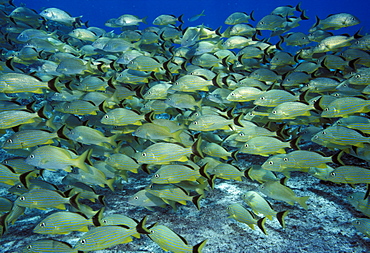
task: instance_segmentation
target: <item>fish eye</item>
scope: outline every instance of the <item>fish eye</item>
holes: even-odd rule
[[[266,22],[263,21],[261,21],[260,24],[262,25]]]
[[[329,111],[329,108],[325,108],[324,111]]]
[[[30,159],[34,159],[35,156],[32,154],[30,155],[29,156]]]
[[[32,247],[33,246],[29,245],[28,244],[27,249],[32,249]]]
[[[155,174],[154,176],[155,178],[159,178],[161,176],[159,174]]]
[[[242,132],[238,134],[240,135],[238,136],[242,136],[246,135]]]
[[[245,147],[248,147],[248,143],[247,144],[246,142]]]
[[[103,223],[107,223],[108,221],[104,219],[103,222]]]
[[[357,78],[360,78],[361,76],[362,75],[358,74],[354,76]]]
[[[41,224],[40,222],[40,227],[45,227],[46,224],[43,222]]]
[[[104,118],[107,119],[110,117],[107,115],[105,115]]]
[[[289,161],[289,159],[287,158],[283,158],[284,161]]]
[[[269,161],[269,164],[272,165],[275,163],[273,161]]]
[[[336,177],[336,173],[335,172],[331,172],[330,175],[334,177],[335,175]]]
[[[9,143],[13,143],[12,139],[8,139],[7,142]]]
[[[22,185],[17,185],[17,188],[22,188]]]
[[[150,95],[151,93],[151,91],[148,91],[147,94]]]
[[[142,153],[142,155],[144,158],[147,154],[146,153]]]
[[[135,201],[136,200],[140,198],[137,196],[134,197]]]
[[[23,197],[22,195],[19,199],[22,201],[26,200],[25,199],[24,195]]]
[[[324,131],[321,133],[324,135],[326,135],[326,132]]]
[[[249,116],[253,116],[255,115],[251,112],[249,112],[248,114]]]
[[[84,240],[83,238],[80,242],[82,243],[80,244],[85,244],[86,242],[85,238]]]
[[[193,124],[196,125],[199,123],[196,121],[194,121]]]
[[[175,81],[174,85],[178,85],[180,83],[176,82]]]
[[[263,97],[260,97],[261,100],[265,100],[267,98]]]
[[[229,95],[234,96],[235,96],[235,93],[233,92]]]
[[[276,114],[278,112],[275,110],[271,112],[274,114]]]

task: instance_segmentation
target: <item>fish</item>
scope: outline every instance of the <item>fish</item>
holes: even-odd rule
[[[259,190],[264,194],[274,199],[283,201],[293,206],[296,201],[299,205],[301,205],[304,209],[308,209],[306,202],[309,198],[309,196],[299,197],[288,187],[282,184],[278,181],[268,181],[270,182],[266,182],[259,186]]]
[[[167,97],[167,98],[165,101],[165,103],[173,107],[180,109],[186,109],[195,110],[197,106],[197,108],[201,108],[202,100],[196,101],[194,97],[192,95],[186,94],[176,93]]]
[[[0,164],[0,171],[1,173],[0,182],[5,184],[13,186],[19,182],[19,178],[20,174],[15,171],[11,166]]]
[[[289,148],[293,147],[297,148],[295,143],[295,139],[293,142],[284,142],[278,139],[278,138],[267,136],[258,136],[252,138],[243,144],[239,151],[241,153],[255,154],[257,155],[266,156],[266,157],[272,154],[284,154],[286,153],[285,148]]]
[[[280,224],[284,229],[285,227],[285,223],[284,219],[287,215],[289,212],[289,210],[284,211],[280,212],[276,212],[271,206],[271,204],[255,191],[249,191],[245,193],[244,193],[242,198],[245,203],[252,208],[252,209],[255,214],[262,214],[271,221],[275,215]]]
[[[0,129],[7,129],[21,125],[29,124],[37,122],[42,120],[42,118],[46,119],[46,117],[43,113],[44,108],[42,108],[37,112],[31,112],[27,110],[12,110],[0,112]]]
[[[54,139],[59,137],[58,133],[54,132],[51,132],[43,130],[38,130],[26,129],[15,133],[10,136],[4,143],[2,147],[2,148],[7,149],[20,149],[33,147],[44,144],[50,144],[54,143]]]
[[[261,93],[253,102],[253,104],[260,106],[269,107],[275,107],[285,102],[293,102],[298,100],[299,98],[293,93],[283,90],[271,89],[271,90]]]
[[[357,210],[361,212],[365,215],[369,217],[370,217],[370,204],[368,200],[368,198],[366,198],[366,193],[360,192],[354,192],[347,197],[348,202]]]
[[[251,212],[243,207],[242,205],[236,203],[228,206],[227,209],[229,216],[228,218],[233,218],[238,221],[247,224],[250,228],[254,230],[254,226],[257,225],[265,235],[267,233],[264,225],[266,221],[266,217],[259,219],[255,218]]]
[[[268,30],[275,31],[280,28],[284,28],[287,24],[288,18],[283,16],[270,14],[265,16],[257,23],[256,28],[256,29],[261,30]]]
[[[59,241],[52,239],[40,239],[38,240],[30,242],[27,246],[26,246],[22,249],[22,253],[34,253],[51,252],[70,253],[76,253],[79,251],[73,248],[69,243],[63,241]]]
[[[244,102],[253,101],[257,98],[262,94],[265,92],[259,89],[260,88],[250,87],[239,87],[231,92],[226,98],[228,101],[239,102]]]
[[[268,118],[271,119],[277,120],[288,119],[294,119],[299,116],[311,116],[310,110],[314,109],[313,105],[308,104],[300,102],[284,102],[273,108],[270,114],[269,112]]]
[[[87,172],[90,171],[85,163],[86,162],[91,152],[90,150],[86,150],[84,153],[79,156],[70,151],[66,149],[54,146],[48,145],[44,145],[46,146],[41,146],[36,149],[26,158],[25,162],[31,165],[50,170],[62,170],[71,171],[71,166],[75,166]]]
[[[254,16],[253,18],[254,11],[253,11],[248,15],[247,13],[243,12],[235,12],[231,14],[226,18],[225,23],[225,24],[230,25],[234,25],[242,23],[248,23],[250,18],[253,22],[254,20]]]
[[[200,169],[194,168],[190,165],[179,165],[173,164],[175,165],[162,165],[154,174],[151,179],[151,182],[155,184],[172,184],[179,183],[183,181],[196,181],[206,172],[201,172]]]
[[[334,124],[335,125],[343,126],[352,129],[357,130],[361,132],[366,134],[370,134],[370,128],[369,130],[370,123],[370,119],[360,116],[352,115],[347,117],[338,119]]]
[[[29,92],[37,94],[41,94],[46,89],[50,89],[50,85],[55,81],[55,79],[50,81],[49,83],[42,80],[40,78],[20,73],[2,73],[0,76],[0,91],[6,93],[12,93]]]
[[[202,10],[202,12],[193,16],[188,19],[190,22],[193,22],[199,19],[200,17],[205,16],[207,15],[204,14],[205,10]]]
[[[128,26],[136,26],[140,24],[138,23],[146,23],[146,21],[147,17],[141,18],[141,19],[138,17],[134,15],[128,14],[123,14],[115,20],[115,24],[121,27]]]
[[[321,114],[322,117],[347,117],[352,114],[357,113],[365,113],[370,111],[370,101],[355,97],[342,97],[344,98],[340,98],[336,99],[332,102],[326,107],[324,109],[322,113]]]
[[[218,178],[227,179],[225,180],[230,180],[232,179],[238,181],[242,181],[242,177],[244,177],[244,172],[242,171],[237,167],[230,164],[225,163],[221,163],[219,164],[210,170],[211,169],[207,169],[207,173],[208,172],[215,175]]]
[[[123,126],[132,124],[135,125],[142,125],[141,121],[145,120],[145,115],[141,115],[131,110],[123,108],[116,108],[109,111],[102,117],[101,122],[102,124],[116,126]]]
[[[284,155],[277,155],[270,157],[266,162],[262,164],[261,168],[268,170],[277,171],[281,171],[287,168],[295,168],[299,169],[315,167],[318,168],[326,168],[326,164],[334,162],[332,157],[326,157],[317,152],[304,150],[296,150],[291,152]],[[338,161],[339,157],[334,157],[334,160]]]
[[[169,25],[173,25],[177,22],[183,23],[184,21],[182,19],[183,15],[181,15],[178,17],[177,17],[174,15],[173,15],[164,14],[160,15],[153,20],[153,25],[165,26]]]
[[[165,207],[167,205],[162,199],[147,192],[147,189],[144,189],[137,192],[128,199],[128,203],[131,205],[143,207],[147,208],[149,210],[153,210],[152,207],[155,206]]]
[[[336,14],[332,14],[321,20],[317,17],[316,18],[316,23],[311,27],[309,31],[313,32],[317,30],[337,30],[344,27],[348,27],[356,25],[360,23],[359,19],[353,15],[348,13],[340,13]]]
[[[368,237],[370,237],[370,232],[369,234],[370,228],[370,219],[364,218],[358,218],[352,222],[352,224],[356,229],[364,234]]]
[[[163,250],[167,251],[180,252],[201,252],[207,242],[207,239],[201,242],[194,246],[189,245],[185,239],[174,232],[169,228],[163,225],[157,224],[149,228],[149,235],[150,239],[160,246]]]
[[[369,178],[370,174],[369,170],[362,167],[356,166],[341,166],[336,168],[328,175],[327,180],[337,183],[357,184],[360,183],[369,183]]]
[[[202,195],[191,196],[183,189],[179,187],[171,185],[161,185],[156,187],[152,185],[147,191],[148,193],[160,198],[166,203],[170,205],[174,205],[171,203],[176,202],[186,206],[186,201],[191,201],[197,208],[199,211],[200,207],[200,200],[202,197]]]
[[[117,146],[115,140],[117,137],[117,135],[109,136],[111,137],[106,137],[101,131],[85,126],[78,126],[66,133],[65,136],[74,141],[79,142],[83,144],[89,145],[92,144],[101,146],[106,147],[105,143],[112,145],[113,147]]]
[[[361,134],[355,130],[341,126],[335,125],[337,126],[332,126],[325,129],[319,132],[313,136],[311,140],[316,143],[320,143],[323,145],[329,145],[334,144],[335,146],[339,145],[340,146],[349,146],[364,147],[364,143],[369,143],[370,137],[366,137]]]
[[[57,111],[68,114],[83,115],[97,115],[100,110],[100,108],[93,103],[93,102],[81,100],[72,100],[74,101],[70,101],[59,103],[53,108]]]
[[[70,204],[78,209],[78,194],[71,197],[66,197],[60,192],[51,190],[43,189],[33,189],[28,192],[18,197],[14,203],[15,205],[23,207],[34,208],[42,210],[46,210],[48,208],[55,208],[59,209],[64,210],[66,209],[65,204]]]
[[[202,151],[200,150],[199,146],[201,142],[201,139],[199,139],[190,147],[184,147],[178,144],[172,143],[156,143],[150,146],[141,152],[141,154],[138,159],[138,164],[168,164],[173,161],[180,161],[184,162],[188,161],[191,154],[194,154],[198,156],[203,157]]]
[[[141,71],[152,72],[150,71],[156,72],[160,72],[162,69],[162,65],[163,65],[159,60],[155,58],[142,55],[137,57],[132,60],[127,64],[127,68],[132,70]]]
[[[81,20],[82,16],[76,17],[72,17],[66,12],[60,9],[56,8],[47,8],[42,11],[41,11],[39,15],[48,20],[49,20],[60,23],[64,25],[71,26],[80,26],[81,24]]]
[[[94,225],[91,219],[90,220],[85,216],[79,213],[67,212],[66,210],[61,212],[57,212],[52,214],[48,216],[37,224],[33,231],[34,233],[43,234],[68,234],[74,231],[88,232],[88,226]]]
[[[294,13],[295,11],[302,12],[301,6],[301,3],[298,3],[296,6],[288,5],[276,7],[271,13],[273,15],[290,16],[294,15]]]
[[[175,91],[187,92],[202,91],[208,91],[210,86],[214,85],[213,84],[211,80],[208,80],[203,77],[191,75],[185,75],[181,77],[171,86],[170,90]]]
[[[245,170],[244,174],[246,178],[249,178],[256,181],[260,183],[263,183],[269,181],[273,181],[277,180],[277,179],[276,175],[272,172],[264,169],[260,166],[258,166],[252,165],[251,167]]]
[[[136,229],[128,228],[128,226],[122,225],[108,225],[106,226],[102,226],[93,228],[87,232],[81,237],[79,239],[73,248],[79,251],[87,251],[98,250],[108,248],[116,245],[123,244],[127,243],[132,241],[132,235],[137,234]]]

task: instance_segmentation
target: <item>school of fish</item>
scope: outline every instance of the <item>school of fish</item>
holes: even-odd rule
[[[360,21],[355,16],[344,12],[323,17],[308,18],[301,6],[280,6],[258,21],[254,21],[254,12],[234,12],[225,21],[226,27],[214,29],[202,25],[189,26],[206,14],[207,10],[184,21],[184,17],[163,14],[140,30],[148,21],[143,17],[127,14],[107,20],[105,27],[117,29],[108,33],[104,28],[94,27],[60,9],[52,8],[37,11],[5,1],[0,1],[1,42],[0,85],[0,128],[2,139],[1,147],[9,156],[0,163],[0,183],[9,190],[7,197],[0,197],[0,233],[5,237],[9,226],[15,226],[18,218],[30,209],[56,210],[34,224],[33,233],[66,235],[74,231],[86,232],[74,245],[51,239],[33,241],[22,252],[88,252],[130,242],[146,235],[164,250],[174,252],[202,252],[208,238],[199,238],[199,243],[193,246],[170,228],[161,224],[147,225],[148,216],[139,221],[122,214],[105,215],[105,193],[120,194],[120,187],[129,187],[129,178],[138,173],[152,182],[127,200],[130,205],[157,211],[170,205],[174,210],[190,202],[202,213],[202,201],[217,184],[225,180],[253,180],[259,183],[258,191],[246,191],[240,201],[225,207],[225,215],[254,229],[256,225],[263,233],[268,234],[265,224],[276,218],[284,229],[289,229],[285,221],[294,210],[275,211],[268,201],[272,199],[309,209],[309,197],[296,195],[286,184],[292,172],[299,171],[326,181],[353,185],[370,183],[370,169],[356,164],[345,164],[344,156],[353,156],[366,163],[370,161],[370,36],[359,31],[352,35],[339,33],[341,28],[358,25]],[[369,191],[346,196],[355,209],[370,217]],[[351,224],[370,238],[370,219],[360,217]],[[240,169],[238,161],[253,155],[265,159],[264,163]],[[307,33],[290,31],[302,22],[313,22]],[[64,176],[61,182],[50,182],[42,176],[46,172]]]

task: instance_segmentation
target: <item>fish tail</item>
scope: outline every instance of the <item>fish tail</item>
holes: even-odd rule
[[[304,9],[301,13],[300,18],[303,20],[308,20],[309,19],[306,15],[305,11]]]
[[[267,235],[266,229],[265,227],[266,217],[262,218],[257,221],[258,228],[259,227],[264,234]]]
[[[142,18],[141,22],[144,22],[142,23],[147,24],[147,17],[143,17],[145,18]]]
[[[196,195],[198,196],[194,196],[192,199],[192,203],[196,206],[199,211],[200,209],[200,201],[203,196],[204,195]]]
[[[296,150],[300,150],[299,146],[298,145],[298,144],[300,141],[302,137],[303,136],[298,136],[300,137],[295,138],[290,141],[290,144],[291,148],[295,149]]]
[[[306,205],[306,201],[309,199],[309,196],[303,196],[305,197],[301,197],[297,198],[297,202],[305,209],[307,210],[308,208],[307,203]]]
[[[237,157],[238,152],[239,154],[239,150],[237,150],[231,153],[231,157],[236,161],[238,160]]]
[[[343,161],[341,159],[342,155],[343,157],[344,151],[342,150],[339,152],[338,152],[332,156],[332,161],[337,164],[341,165],[345,165]]]
[[[193,154],[199,157],[204,158],[204,156],[201,150],[201,146],[200,148],[202,142],[202,138],[200,136],[194,143],[192,146],[192,150]]]
[[[154,224],[148,228],[146,226],[147,216],[146,216],[137,224],[136,228],[137,232],[141,234],[150,234],[149,228],[155,225],[156,224]]]
[[[110,178],[112,179],[108,179],[106,182],[106,185],[112,190],[110,191],[114,191],[114,189],[113,185],[115,181],[115,178]]]
[[[86,163],[84,162],[90,163],[89,160],[89,158],[92,152],[92,149],[88,149],[90,150],[87,150],[77,158],[76,159],[76,167],[77,167],[88,173],[89,172],[89,168],[88,168]]]
[[[192,250],[193,253],[201,253],[203,249],[206,244],[208,239],[206,239],[204,240],[193,247]]]
[[[118,136],[120,136],[120,134],[115,134],[113,135],[109,137],[108,136],[109,144],[110,144],[114,147],[117,147],[117,145],[116,141],[115,141]]]
[[[254,11],[253,9],[249,15],[251,20],[254,21],[255,21],[254,15]]]
[[[103,214],[105,209],[105,207],[101,207],[103,208],[99,209],[97,213],[91,218],[94,226],[102,226],[102,223],[101,222],[103,218]]]
[[[184,14],[181,14],[177,19],[179,22],[183,24],[184,23],[183,18]]]
[[[81,208],[79,203],[78,200],[80,198],[80,194],[82,193],[78,193],[74,195],[69,199],[69,201],[71,205],[72,206],[77,209],[80,210],[80,208]]]
[[[276,214],[276,218],[277,218],[279,222],[283,229],[284,227],[285,229],[285,220],[284,220],[287,215],[288,215],[289,211],[290,210],[286,210],[286,211],[279,212]]]
[[[173,137],[172,138],[177,141],[177,142],[182,143],[181,136],[180,138],[181,133],[182,135],[183,129],[181,129],[173,133]]]
[[[300,2],[296,5],[295,10],[297,11],[302,12],[301,6],[301,2]]]

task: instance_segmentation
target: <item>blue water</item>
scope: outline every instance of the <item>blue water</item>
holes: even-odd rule
[[[13,0],[18,7],[23,2],[28,8],[32,8],[39,12],[44,8],[53,7],[59,8],[68,12],[73,16],[79,16],[83,15],[82,21],[89,20],[90,26],[95,26],[111,30],[111,28],[104,26],[105,21],[111,18],[116,18],[123,14],[132,14],[141,17],[147,16],[148,24],[151,24],[154,19],[161,14],[172,14],[178,16],[184,13],[184,20],[202,12],[204,9],[206,15],[193,22],[187,22],[184,24],[189,26],[203,24],[215,29],[220,26],[227,27],[224,22],[228,15],[237,11],[242,11],[249,14],[254,9],[256,21],[269,14],[275,7],[289,4],[294,6],[301,1],[301,8],[305,10],[310,20],[301,22],[301,26],[295,29],[295,31],[307,32],[308,28],[315,23],[315,15],[322,19],[331,14],[343,12],[351,13],[361,20],[361,24],[356,26],[340,30],[340,33],[348,33],[352,34],[363,26],[362,34],[370,32],[370,1],[366,0],[341,0],[337,1],[333,0],[313,0],[293,1],[257,0],[251,1],[245,0],[235,1],[189,0],[181,2],[172,0],[136,0],[132,1],[120,0],[103,0],[105,1],[94,0]],[[252,21],[253,26],[257,23]],[[145,28],[142,24],[140,28]]]

